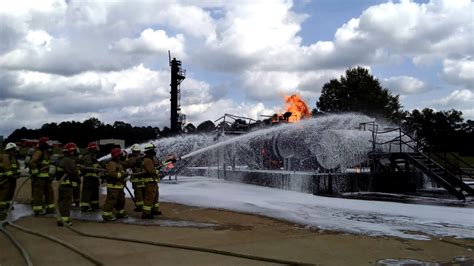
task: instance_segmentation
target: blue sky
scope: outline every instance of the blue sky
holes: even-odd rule
[[[136,125],[169,126],[169,87],[168,50],[183,62],[188,75],[182,86],[182,108],[189,122],[198,123],[207,119],[214,120],[226,112],[255,118],[283,110],[283,96],[298,92],[313,109],[324,83],[343,74],[346,69],[358,65],[368,67],[384,86],[399,96],[406,110],[428,107],[438,110],[457,109],[463,111],[465,119],[474,119],[474,20],[474,4],[468,0],[382,1],[360,0],[252,1],[248,0],[230,1],[165,0],[161,1],[76,1],[48,0],[31,2],[19,0],[0,4],[1,39],[0,50],[0,135],[8,136],[14,129],[24,126],[31,128],[39,127],[44,123],[86,119],[93,116],[105,122],[123,121]]]

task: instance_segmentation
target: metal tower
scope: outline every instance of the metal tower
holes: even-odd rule
[[[171,68],[171,85],[170,83],[171,91],[171,114],[170,119],[171,125],[170,130],[171,128],[171,133],[178,133],[181,131],[183,122],[185,122],[185,115],[181,114],[180,97],[180,86],[181,82],[185,79],[185,71],[181,67],[181,61],[175,59],[174,57],[171,61],[171,57],[169,53],[169,64]]]

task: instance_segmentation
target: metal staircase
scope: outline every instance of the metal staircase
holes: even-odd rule
[[[381,158],[389,158],[393,171],[409,173],[410,169],[415,168],[422,172],[450,193],[462,201],[468,196],[474,197],[474,189],[467,184],[466,181],[474,181],[474,167],[465,161],[454,153],[448,152],[438,153],[432,152],[430,147],[398,128],[387,129],[383,131],[378,131],[378,125],[373,122],[361,124],[361,129],[368,130],[372,132],[372,147],[371,158],[377,162]],[[381,141],[383,134],[391,134],[392,138]]]
[[[447,168],[442,166],[434,160],[426,155],[420,152],[415,152],[411,153],[406,153],[407,159],[417,168],[437,182],[440,185],[448,191],[459,199],[465,199],[466,196],[474,196],[474,189],[472,188],[463,181],[463,176],[457,175],[453,173]]]

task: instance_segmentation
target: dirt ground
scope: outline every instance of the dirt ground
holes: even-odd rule
[[[189,222],[213,224],[206,227],[195,226],[149,225],[126,224],[121,222],[105,223],[90,221],[74,220],[74,228],[89,233],[122,237],[217,249],[240,253],[302,262],[320,265],[375,265],[380,259],[414,259],[427,262],[438,262],[448,265],[472,265],[472,263],[454,263],[457,258],[464,257],[470,259],[474,258],[474,239],[433,238],[428,241],[409,240],[390,237],[372,237],[360,235],[353,235],[308,229],[301,226],[255,215],[251,215],[228,211],[193,207],[175,204],[162,203],[163,216],[155,219],[162,221]],[[26,217],[19,220],[18,224],[66,241],[95,257],[106,265],[266,265],[270,263],[206,253],[109,240],[98,239],[81,236],[63,227],[57,227],[54,217]],[[64,247],[45,239],[27,234],[11,227],[7,228],[22,243],[31,255],[35,265],[91,265],[88,261]],[[22,257],[4,235],[0,233],[0,265],[25,265]],[[29,189],[24,189],[20,194],[19,201],[24,202],[28,201]],[[128,199],[126,208],[134,217],[138,217],[139,213],[133,213],[133,202]]]

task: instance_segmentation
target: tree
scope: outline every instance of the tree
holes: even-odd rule
[[[6,140],[8,142],[18,142],[22,139],[37,139],[43,136],[47,136],[51,139],[57,140],[62,143],[74,142],[80,147],[85,147],[89,142],[107,138],[116,138],[125,139],[126,145],[130,145],[133,143],[141,143],[152,139],[156,139],[160,132],[159,128],[150,126],[146,127],[133,127],[129,124],[122,121],[117,121],[112,125],[103,123],[96,118],[90,118],[82,122],[70,121],[64,121],[58,124],[54,123],[49,123],[45,124],[39,129],[28,129],[24,127],[20,129],[16,129]]]
[[[431,148],[437,151],[464,151],[470,145],[469,136],[469,124],[463,122],[462,112],[456,110],[442,111],[435,111],[429,108],[425,108],[421,112],[416,109],[407,115],[403,125],[406,130],[415,134],[418,139],[431,146]]]
[[[184,128],[184,132],[189,133],[195,133],[196,129],[196,128],[192,123],[188,123]]]
[[[82,122],[86,125],[91,128],[96,129],[103,126],[105,125],[98,119],[94,117],[92,117]]]
[[[345,76],[341,76],[340,80],[334,79],[331,80],[323,86],[321,95],[316,105],[320,111],[330,113],[353,112],[359,112],[371,116],[379,118],[386,118],[395,122],[400,122],[404,114],[401,109],[398,95],[394,96],[386,89],[382,88],[379,81],[371,75],[368,70],[362,67],[347,69]]]
[[[212,121],[208,120],[207,120],[198,125],[197,130],[197,132],[210,132],[215,130],[215,125]]]

